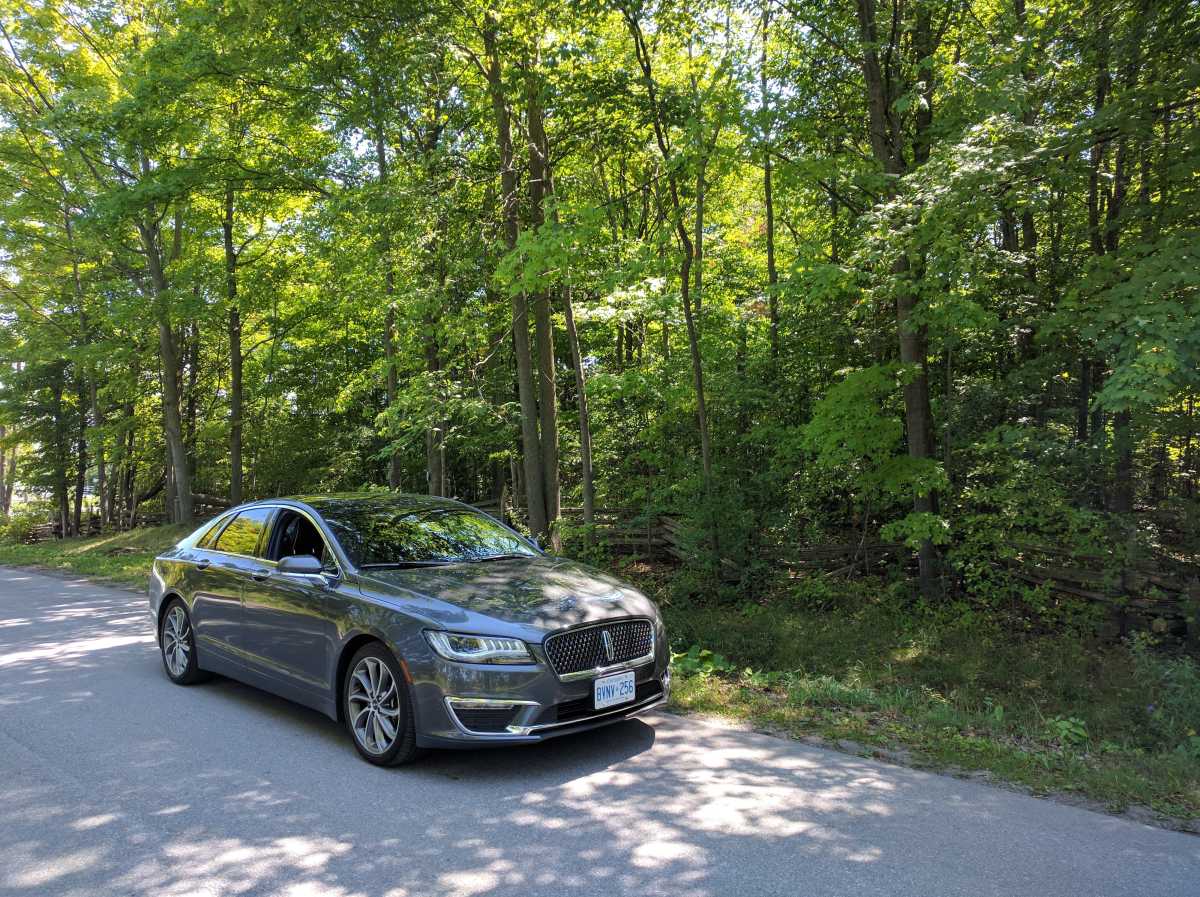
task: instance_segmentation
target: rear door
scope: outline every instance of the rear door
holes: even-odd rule
[[[256,556],[273,509],[269,507],[255,507],[243,510],[220,531],[208,548],[197,552],[197,585],[194,595],[192,616],[197,640],[205,646],[236,656],[244,652],[242,593],[253,572],[262,566]]]

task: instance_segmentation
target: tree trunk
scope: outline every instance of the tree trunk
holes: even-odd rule
[[[594,510],[594,489],[590,427],[585,374],[573,309],[570,287],[564,289],[563,298],[567,335],[573,364],[579,414],[581,469],[583,512],[584,523],[588,530],[588,540],[593,540]]]
[[[6,428],[0,424],[0,515],[6,518],[11,514],[13,494],[16,476],[16,450],[15,445],[11,450],[2,444],[7,432]]]
[[[129,400],[124,407],[124,430],[119,440],[119,444],[121,448],[119,496],[117,506],[117,521],[120,528],[125,528],[130,511],[135,475],[135,465],[136,431],[135,404]],[[140,374],[135,366],[132,381],[136,383]]]
[[[165,523],[178,523],[176,517],[178,510],[176,500],[177,495],[172,456],[169,445],[165,445],[163,461],[166,472],[164,479],[164,501]],[[164,412],[164,431],[166,426]]]
[[[1089,181],[1088,211],[1092,250],[1094,255],[1113,255],[1119,248],[1126,200],[1132,177],[1132,166],[1129,159],[1129,136],[1122,134],[1117,143],[1111,186],[1102,222],[1100,218],[1098,188],[1103,152],[1100,140],[1093,145]],[[1112,507],[1117,513],[1132,513],[1134,501],[1132,415],[1128,409],[1122,409],[1113,416],[1113,446],[1115,450]],[[1138,18],[1132,39],[1125,43],[1129,54],[1124,70],[1123,87],[1131,94],[1137,89],[1140,73],[1146,6],[1143,2],[1142,16]],[[1105,32],[1097,56],[1096,98],[1095,111],[1099,113],[1112,86],[1109,64],[1107,32]],[[1093,435],[1102,431],[1093,420]]]
[[[385,393],[386,404],[389,409],[393,408],[397,399],[398,381],[396,358],[396,319],[394,302],[395,278],[390,229],[386,222],[380,229],[380,249],[384,272],[384,296],[386,311],[384,333],[384,345],[386,372]],[[389,175],[381,100],[378,94],[378,86],[374,85],[372,91],[372,122],[376,157],[377,177],[381,192],[386,192],[389,181]],[[390,453],[388,472],[388,486],[393,489],[399,488],[401,479],[400,455],[393,449]]]
[[[770,346],[772,359],[778,359],[780,349],[779,320],[777,286],[778,282],[775,253],[775,235],[771,149],[766,129],[770,126],[766,123],[770,112],[769,106],[767,65],[770,16],[770,0],[764,0],[762,7],[762,44],[760,64],[760,85],[763,121],[763,182],[765,213],[767,268],[767,290],[770,326]]]
[[[7,518],[10,512],[10,503],[7,497],[9,479],[11,474],[7,461],[8,448],[4,444],[4,440],[7,434],[7,428],[0,423],[0,516]]]
[[[1134,448],[1130,412],[1122,410],[1113,416],[1113,435],[1115,454],[1112,510],[1117,513],[1130,514],[1134,508],[1133,453]]]
[[[1026,257],[1025,271],[1029,288],[1034,298],[1036,310],[1038,295],[1037,260],[1036,253],[1038,238],[1033,211],[1028,206],[1022,212],[1021,221],[1022,250]],[[1022,326],[1018,338],[1018,353],[1021,361],[1030,361],[1034,354],[1034,331],[1032,323],[1027,326]],[[1027,18],[1025,0],[1013,0],[1014,12],[1021,34],[1026,37]],[[1031,103],[1025,108],[1022,120],[1027,127],[1032,128],[1037,119],[1037,111]],[[1032,65],[1027,63],[1022,66],[1022,77],[1027,85],[1032,85],[1036,79],[1036,73]],[[1043,414],[1043,402],[1040,396],[1036,403],[1036,418],[1040,424]]]
[[[1196,476],[1194,452],[1195,448],[1195,396],[1189,396],[1187,404],[1187,426],[1183,448],[1181,455],[1181,472],[1183,476],[1183,485],[1182,494],[1191,499],[1195,497]]]
[[[902,288],[897,296],[896,307],[901,363],[915,372],[903,388],[907,442],[909,456],[916,459],[926,459],[935,457],[926,360],[927,350],[925,327],[910,325],[909,321],[917,305],[916,297],[911,289]],[[937,596],[938,559],[935,548],[930,540],[923,540],[918,551],[919,580],[922,593],[928,597]],[[914,495],[914,510],[918,513],[937,513],[937,495],[931,491],[928,495]],[[907,273],[908,265],[905,258],[895,268],[895,273],[902,277]]]
[[[948,345],[945,351],[945,375],[944,390],[945,414],[947,421],[943,428],[943,444],[942,448],[943,462],[948,480],[950,476],[953,443],[950,422],[950,410],[954,398],[953,381],[953,348]]]
[[[445,426],[442,424],[426,429],[427,483],[428,494],[438,496],[445,495],[444,446],[444,438]],[[434,322],[431,317],[426,323],[426,331],[424,343],[427,372],[435,376],[440,374],[441,366]],[[446,281],[443,265],[442,274],[439,280],[441,288],[445,288]]]
[[[538,416],[529,333],[528,311],[525,296],[517,291],[512,296],[512,325],[521,416],[522,449],[525,492],[530,532],[544,538],[547,528],[544,482],[538,433]],[[488,62],[487,78],[496,126],[501,169],[501,200],[505,243],[509,250],[515,247],[518,235],[518,217],[517,174],[514,162],[510,115],[504,93],[501,64],[495,26],[489,24],[482,33]]]
[[[73,530],[76,535],[82,534],[82,511],[88,461],[87,454],[87,413],[88,405],[86,384],[81,373],[76,376],[77,427],[76,444],[76,469],[73,514]]]
[[[226,186],[224,202],[223,235],[229,346],[230,380],[229,398],[230,402],[230,479],[229,498],[232,505],[242,504],[243,497],[243,372],[242,329],[238,291],[238,255],[234,242],[235,188],[231,181]]]
[[[557,544],[559,538],[553,526],[560,516],[560,485],[558,455],[557,390],[551,298],[549,290],[539,290],[533,297],[535,340],[538,364],[538,398],[539,432],[547,535]],[[531,226],[536,231],[544,224],[544,199],[552,190],[551,173],[548,163],[548,145],[545,133],[539,81],[535,70],[536,58],[527,75],[527,121],[529,140],[528,166]]]
[[[53,400],[52,404],[54,420],[54,481],[60,531],[62,538],[70,535],[70,520],[67,478],[67,454],[65,424],[63,417],[63,401],[65,365],[59,365],[53,385]]]
[[[1086,356],[1080,359],[1080,370],[1079,389],[1077,397],[1076,418],[1076,439],[1081,444],[1087,444],[1089,437],[1089,417],[1091,400],[1092,378],[1092,363]]]
[[[880,45],[874,0],[858,0],[857,9],[862,50],[861,65],[867,90],[868,134],[874,157],[886,173],[899,177],[909,170],[902,147],[903,133],[894,102],[901,87],[892,77],[893,68],[881,66],[877,49]],[[924,326],[910,326],[909,322],[919,300],[906,281],[910,273],[908,257],[902,257],[893,265],[892,274],[899,282],[896,304],[896,315],[901,361],[915,373],[903,389],[909,457],[922,460],[934,457],[933,431],[926,366],[926,335]],[[924,75],[923,97],[925,101],[915,115],[915,130],[911,150],[914,164],[919,165],[927,160],[929,152],[929,130],[932,124],[934,89],[930,58],[935,49],[929,10],[921,6],[916,13],[912,31],[912,53],[915,65]],[[923,596],[937,597],[937,552],[930,540],[923,540],[918,553],[920,586]],[[937,506],[937,494],[914,495],[914,512],[934,513]],[[890,46],[888,55],[900,52],[900,46]],[[903,30],[899,21],[892,30],[893,35]],[[893,7],[893,16],[902,16],[901,7]]]
[[[700,159],[697,166],[696,183],[694,240],[693,304],[697,313],[701,312],[703,299],[703,252],[705,213],[707,157],[702,146]]]
[[[97,493],[99,508],[100,522],[102,527],[108,525],[111,519],[111,503],[108,491],[108,484],[105,445],[105,438],[103,432],[104,416],[98,397],[97,385],[94,378],[90,384],[90,403],[93,423],[97,431],[95,452],[97,471]]]
[[[175,522],[188,524],[194,519],[191,495],[191,481],[180,411],[179,362],[175,336],[170,322],[167,293],[168,285],[161,252],[160,233],[157,222],[140,224],[139,231],[149,266],[150,282],[157,320],[161,368],[164,429],[171,469],[171,479],[174,490],[173,503],[174,513],[168,516]]]
[[[8,468],[8,479],[0,496],[0,500],[3,504],[4,512],[7,515],[11,513],[13,496],[15,487],[16,475],[17,450],[14,445],[9,455]]]
[[[186,386],[183,393],[183,398],[185,410],[184,421],[185,426],[184,439],[187,450],[189,470],[194,473],[197,469],[196,456],[196,436],[197,390],[200,352],[200,332],[198,322],[193,320],[188,327],[186,368],[187,372]],[[199,290],[197,286],[193,292],[198,298]]]
[[[689,293],[688,279],[692,257],[689,249],[685,249],[681,261],[680,277],[682,299],[692,372],[693,384],[697,405],[697,421],[701,453],[703,483],[706,495],[711,500],[713,493],[713,477],[711,445],[704,384],[703,362],[697,327]]]
[[[701,452],[704,495],[711,502],[713,491],[712,463],[707,411],[705,399],[702,356],[690,295],[690,269],[694,254],[694,248],[685,223],[678,181],[672,159],[671,149],[658,99],[650,52],[636,14],[622,10],[634,44],[635,53],[647,92],[656,142],[666,170],[673,215],[673,224],[681,249],[680,276],[681,292],[697,406],[697,421]],[[713,524],[714,543],[718,545],[716,520]]]

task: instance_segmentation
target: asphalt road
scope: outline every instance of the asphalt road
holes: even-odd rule
[[[383,771],[360,761],[338,725],[317,714],[224,679],[186,689],[170,684],[161,669],[142,597],[129,592],[0,568],[0,894],[62,897],[236,895],[432,897],[436,895],[666,895],[670,897],[934,895],[1137,895],[1200,895],[1200,839],[949,778],[866,761],[775,738],[664,714],[533,747],[433,754],[417,766]]]

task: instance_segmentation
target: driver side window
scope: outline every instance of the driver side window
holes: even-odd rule
[[[307,517],[297,512],[284,509],[278,516],[271,545],[270,560],[278,561],[285,557],[296,555],[310,555],[320,559],[327,570],[336,571],[336,566],[321,533]]]

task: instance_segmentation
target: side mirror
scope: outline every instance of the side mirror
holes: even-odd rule
[[[305,554],[306,555],[293,555],[282,558],[277,565],[277,572],[285,574],[312,575],[318,575],[322,573],[323,567],[321,560],[314,556]]]

